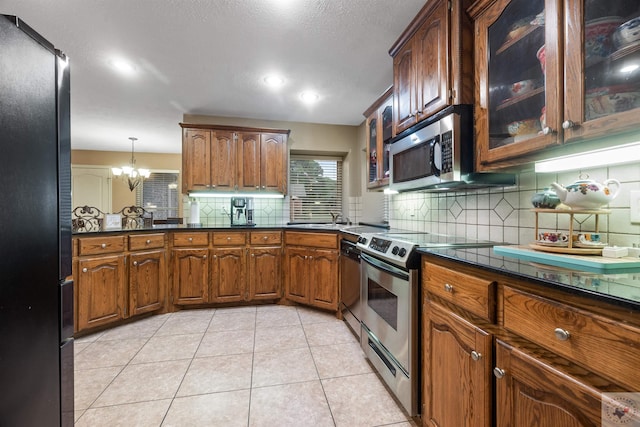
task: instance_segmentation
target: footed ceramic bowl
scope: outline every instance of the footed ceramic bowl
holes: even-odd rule
[[[626,22],[621,25],[614,31],[613,36],[613,41],[615,49],[619,49],[628,45],[633,44],[640,41],[640,17],[637,17]]]
[[[601,61],[613,51],[613,43],[612,36],[614,32],[624,21],[623,18],[616,16],[609,16],[586,22],[585,31],[585,65],[589,66]]]

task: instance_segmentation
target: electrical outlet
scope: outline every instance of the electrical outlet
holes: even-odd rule
[[[640,223],[640,191],[630,191],[630,223]]]

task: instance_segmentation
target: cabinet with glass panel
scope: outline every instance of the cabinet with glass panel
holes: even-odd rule
[[[392,136],[393,124],[393,87],[391,87],[363,114],[366,118],[367,140],[367,188],[371,189],[383,187],[389,184],[389,159],[390,140]]]
[[[556,145],[625,131],[638,127],[637,115],[640,102],[640,34],[634,42],[630,31],[625,32],[624,28],[634,25],[633,18],[640,16],[640,3],[625,0],[480,0],[469,9],[475,22],[476,40],[476,131],[478,170],[521,163],[546,148]]]

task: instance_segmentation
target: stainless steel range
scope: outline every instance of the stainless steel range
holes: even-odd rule
[[[393,393],[411,416],[417,415],[419,410],[419,360],[420,282],[420,256],[416,248],[423,247],[473,247],[492,246],[496,243],[469,240],[450,236],[427,233],[394,231],[379,233],[364,233],[360,235],[356,246],[361,250],[361,288],[362,324],[361,345],[364,352]]]

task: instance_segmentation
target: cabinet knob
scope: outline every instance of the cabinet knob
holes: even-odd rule
[[[256,185],[256,189],[259,189],[261,187],[258,185]]]
[[[104,249],[108,246],[107,245],[106,243],[102,243],[101,246],[102,249]]]
[[[151,244],[151,240],[149,238],[147,241],[146,239],[146,244]]]
[[[562,123],[562,128],[565,129],[570,129],[576,126],[576,125],[577,124],[570,120],[567,120]]]
[[[444,286],[444,290],[449,293],[452,293],[453,291],[453,286],[447,283]]]
[[[88,269],[87,268],[83,268],[82,271],[84,273],[88,272]]]
[[[505,375],[506,374],[504,370],[498,367],[495,367],[493,370],[494,376],[499,379],[503,378]]]
[[[567,341],[570,337],[570,332],[561,328],[556,328],[554,331],[554,333],[557,339],[561,341]]]
[[[479,354],[478,352],[474,350],[471,352],[471,356],[472,360],[477,361],[479,361],[480,360],[482,356],[480,352]]]
[[[544,127],[542,131],[544,135],[551,135],[555,133],[556,133],[552,128],[547,126],[548,127]]]
[[[207,255],[203,255],[203,259],[207,259]],[[215,259],[215,256],[214,257]]]
[[[210,188],[212,186],[208,184],[207,183],[206,188]]]
[[[217,259],[217,255],[213,255],[213,259]],[[205,257],[206,259],[206,254]]]
[[[266,241],[268,240],[268,237],[267,236],[263,236],[263,240]]]
[[[193,242],[193,238],[191,237],[189,237],[188,240],[189,242]]]
[[[136,266],[138,265],[138,262],[137,261],[133,261],[133,265]]]
[[[211,187],[214,188],[217,186],[214,184],[212,184]]]
[[[250,255],[253,257],[255,257],[255,254],[253,253]]]
[[[309,259],[312,260],[313,260],[313,256],[309,256]]]
[[[264,185],[263,184],[262,189],[266,189],[266,186]]]
[[[227,237],[227,241],[231,241],[231,237]]]
[[[306,261],[309,257],[308,256],[304,256],[304,258]]]

